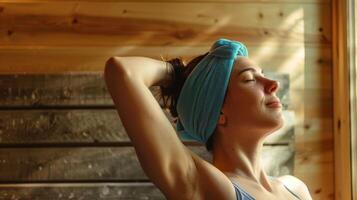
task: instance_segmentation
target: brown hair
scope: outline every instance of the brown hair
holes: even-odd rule
[[[173,80],[172,84],[166,87],[160,86],[161,92],[161,97],[163,100],[163,108],[165,108],[169,109],[170,113],[174,118],[178,118],[178,114],[176,109],[177,101],[178,98],[184,83],[185,82],[187,78],[196,66],[208,53],[208,52],[204,54],[196,57],[191,60],[187,65],[184,64],[181,58],[176,58],[166,61],[172,65],[174,70],[173,76]],[[213,133],[209,138],[205,145],[206,145],[206,148],[210,153],[213,149]]]

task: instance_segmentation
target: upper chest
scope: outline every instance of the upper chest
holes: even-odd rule
[[[258,185],[252,182],[243,180],[231,179],[231,181],[235,184],[232,184],[235,191],[236,192],[248,193],[248,194],[256,200],[298,200],[298,199],[292,192],[287,189],[288,186],[284,185],[284,183],[275,179],[270,181],[271,188],[271,192],[261,186]],[[292,191],[294,189],[288,188]]]

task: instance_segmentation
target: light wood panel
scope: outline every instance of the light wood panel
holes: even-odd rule
[[[98,47],[30,47],[26,48],[22,47],[0,47],[0,73],[18,73],[22,72],[33,73],[57,73],[68,72],[103,71],[106,60],[112,56],[144,56],[156,59],[160,59],[160,55],[167,59],[178,57],[182,57],[186,63],[196,56],[203,54],[209,50],[209,46],[192,46],[190,44],[180,47],[168,46],[152,47],[136,46]],[[320,76],[327,76],[331,77],[331,75],[326,73],[331,73],[332,67],[331,46],[313,46],[301,47],[288,44],[278,45],[253,45],[247,44],[249,50],[250,58],[256,62],[266,71],[272,71],[276,73],[289,73],[292,83],[298,82],[292,88],[299,88],[299,83],[305,80],[300,78],[304,73],[304,66],[307,66],[305,70],[313,75]],[[315,84],[307,87],[321,88],[326,86],[318,84]],[[313,81],[310,77],[310,81]]]
[[[315,151],[307,150],[303,150],[311,148],[311,144],[306,144],[304,148],[296,148],[295,165],[294,175],[304,181],[308,187],[313,199],[334,200],[334,182],[330,179],[333,177],[334,169],[333,165],[330,164],[333,162],[333,147],[330,146],[330,148],[325,150],[315,149]],[[333,141],[330,142],[333,143]]]
[[[294,174],[308,185],[314,199],[333,199],[333,177],[332,118],[332,33],[331,29],[332,5],[330,0],[303,0],[299,1],[285,0],[231,0],[222,2],[199,0],[190,1],[176,0],[168,2],[139,0],[135,1],[97,1],[93,0],[79,1],[64,1],[58,2],[37,0],[35,4],[17,3],[13,2],[29,2],[25,0],[18,1],[0,0],[0,13],[0,73],[15,73],[19,72],[40,73],[58,73],[76,71],[102,71],[105,60],[114,55],[138,55],[156,58],[182,56],[187,59],[206,52],[213,41],[220,37],[242,41],[248,46],[251,58],[258,62],[266,71],[274,71],[280,73],[290,73],[290,83],[289,108],[294,111],[294,124],[295,144],[291,142],[292,147],[296,147],[297,155],[294,162]],[[94,97],[87,96],[82,97],[87,103],[96,102]],[[65,88],[56,93],[63,96],[70,94]],[[27,103],[32,99],[31,90],[27,90],[29,95]],[[113,138],[118,137],[107,133],[106,137]],[[74,191],[73,187],[65,191]],[[42,105],[30,103],[31,106]],[[82,136],[83,141],[88,138]]]
[[[299,2],[297,2],[294,0],[225,0],[219,2],[224,3],[253,3],[251,2],[257,3],[309,3],[317,3],[315,4],[322,3],[327,4],[331,2],[331,0],[299,0]],[[63,2],[168,2],[165,0],[60,0]],[[52,0],[0,0],[0,2],[9,3],[25,3],[44,2],[49,2]],[[214,0],[190,0],[190,2],[198,2],[202,3],[213,2],[218,2]],[[169,0],[172,2],[187,2],[187,0]]]
[[[333,55],[333,75],[334,81],[333,86],[334,94],[333,98],[334,102],[334,106],[333,108],[334,114],[333,118],[334,122],[334,140],[335,150],[334,163],[335,171],[334,169],[335,185],[335,199],[337,200],[352,199],[351,180],[351,150],[350,113],[350,101],[348,88],[350,88],[349,77],[348,54],[350,54],[350,49],[347,38],[349,28],[347,25],[347,13],[348,5],[346,0],[332,0],[333,8],[333,19],[332,23],[333,27],[333,47],[332,51]]]
[[[348,20],[349,39],[348,44],[349,42],[350,51],[348,64],[350,67],[349,74],[350,72],[350,82],[349,86],[350,90],[350,112],[351,138],[350,136],[351,144],[351,180],[352,184],[351,195],[353,200],[357,200],[357,61],[356,63],[357,55],[357,44],[356,40],[357,36],[357,5],[354,0],[348,0],[349,13],[354,13],[354,16]]]
[[[1,46],[124,46],[132,45],[151,46],[185,46],[189,44],[209,45],[220,36],[240,40],[250,44],[271,43],[288,43],[292,44],[319,43],[327,44],[331,42],[331,37],[328,23],[321,23],[321,21],[329,21],[329,4],[291,4],[287,3],[280,7],[274,4],[254,3],[243,3],[239,4],[229,3],[165,3],[161,2],[139,3],[93,3],[83,2],[79,3],[69,2],[53,2],[49,3],[23,4],[5,3],[1,4],[2,10],[0,21],[0,32],[2,36],[0,40]],[[304,20],[306,16],[308,16],[308,20]]]

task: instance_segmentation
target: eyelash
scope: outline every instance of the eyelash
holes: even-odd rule
[[[243,82],[257,81],[254,79],[250,79],[252,80],[246,80]]]

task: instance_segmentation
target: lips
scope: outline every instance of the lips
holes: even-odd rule
[[[272,100],[274,101],[271,101],[267,103],[266,102],[266,106],[276,108],[282,107],[281,103],[279,102],[281,101],[276,100]]]

